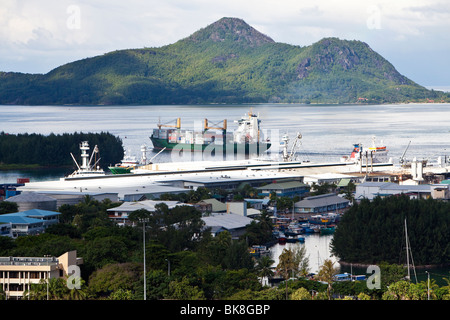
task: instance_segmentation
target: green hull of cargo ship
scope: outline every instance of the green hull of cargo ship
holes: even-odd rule
[[[221,148],[223,153],[231,153],[228,148],[232,148],[234,153],[257,154],[261,154],[268,150],[271,146],[271,143],[255,143],[243,144],[233,143],[224,145],[212,144],[197,144],[175,143],[170,142],[166,139],[161,139],[150,137],[153,144],[154,149],[160,150],[164,148],[168,151],[175,150],[173,149],[179,150],[195,152],[200,152],[217,150]]]

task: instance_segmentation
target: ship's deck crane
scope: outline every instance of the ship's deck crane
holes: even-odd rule
[[[223,120],[223,124],[221,128],[218,124],[213,124],[213,126],[209,126],[208,118],[207,120],[205,117],[204,122],[204,132],[211,129],[221,130],[225,133],[227,129],[227,120],[225,119]]]
[[[160,121],[159,121],[157,125],[160,130],[162,126],[163,127],[174,127],[172,128],[180,129],[181,127],[181,118],[177,118],[176,120],[176,124],[174,125],[165,124],[161,124]]]

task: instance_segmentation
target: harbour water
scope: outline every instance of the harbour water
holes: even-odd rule
[[[277,244],[270,248],[271,256],[274,261],[274,267],[278,264],[280,255],[284,249],[289,249],[294,250],[305,246],[306,255],[309,263],[310,273],[317,273],[324,262],[324,260],[328,259],[335,263],[335,267],[339,267],[338,259],[330,253],[330,244],[333,236],[332,234],[326,235],[312,234],[308,234],[304,236],[305,240],[302,244],[301,242],[293,243]]]
[[[237,126],[233,122],[249,112],[250,108],[262,119],[263,136],[270,137],[273,144],[271,156],[276,155],[282,150],[277,144],[285,132],[292,138],[299,131],[302,135],[297,161],[338,161],[341,156],[350,154],[354,143],[362,143],[370,146],[374,135],[378,141],[383,140],[389,151],[389,155],[396,164],[409,142],[411,142],[406,154],[407,158],[427,159],[431,162],[436,161],[438,156],[450,156],[450,104],[353,105],[308,105],[286,104],[262,104],[258,105],[212,105],[124,106],[0,106],[0,131],[13,134],[23,133],[56,134],[79,132],[109,132],[120,137],[123,142],[124,148],[140,159],[140,147],[145,144],[149,147],[148,160],[157,153],[152,151],[149,136],[158,123],[168,123],[180,117],[182,128],[191,129],[201,128],[204,117],[215,124],[227,118],[229,131]],[[330,243],[333,235],[324,236],[308,235],[304,244],[294,244],[276,245],[271,248],[276,263],[284,247],[305,245],[312,272],[316,273],[325,259],[337,260],[330,253]],[[17,178],[30,178],[30,181],[57,180],[66,173],[67,169],[50,170],[0,171],[0,183],[16,182]],[[162,153],[153,162],[167,162],[175,160],[170,153]]]
[[[450,104],[410,104],[388,105],[309,105],[287,104],[262,104],[260,105],[175,105],[161,106],[0,106],[0,131],[13,134],[21,133],[60,134],[67,132],[109,132],[121,138],[125,149],[140,159],[140,146],[146,144],[150,151],[152,146],[149,136],[158,123],[170,123],[180,116],[182,128],[191,129],[202,128],[204,118],[217,123],[227,118],[229,130],[233,130],[238,125],[233,122],[252,110],[259,115],[262,121],[263,135],[272,140],[271,156],[276,155],[282,150],[279,146],[282,135],[287,133],[292,139],[298,131],[303,135],[298,151],[298,161],[339,161],[340,156],[350,154],[354,143],[371,146],[373,137],[385,143],[395,164],[410,142],[406,157],[410,159],[414,157],[436,161],[438,156],[450,156]],[[153,162],[166,162],[183,159],[173,159],[173,154],[165,152],[159,155]],[[40,180],[58,176],[61,172],[55,171],[46,176],[39,173],[29,178]],[[0,172],[0,181],[11,180],[11,173]],[[149,151],[148,160],[157,153]]]

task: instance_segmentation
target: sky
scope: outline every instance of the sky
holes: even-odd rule
[[[341,39],[363,41],[394,65],[398,71],[420,85],[437,88],[450,87],[450,0],[317,0],[313,1],[293,0],[91,0],[1,0],[0,11],[0,72],[46,73],[63,64],[89,57],[100,55],[114,50],[164,46],[175,42],[224,17],[240,18],[259,31],[271,37],[274,41],[307,47],[325,37],[337,37]]]

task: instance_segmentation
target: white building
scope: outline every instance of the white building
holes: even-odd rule
[[[121,205],[115,208],[107,209],[108,215],[110,219],[114,221],[119,225],[123,226],[129,224],[129,214],[137,210],[143,209],[152,212],[156,212],[156,205],[163,203],[167,205],[169,209],[171,209],[177,206],[189,206],[191,205],[176,201],[169,201],[147,200],[131,202],[125,202]]]
[[[450,186],[445,184],[415,184],[411,185],[405,184],[400,185],[395,183],[373,182],[365,182],[356,186],[355,200],[360,200],[364,198],[371,200],[378,196],[383,197],[399,194],[407,194],[413,199],[431,197],[435,199],[450,199]]]

